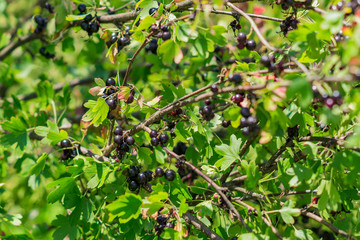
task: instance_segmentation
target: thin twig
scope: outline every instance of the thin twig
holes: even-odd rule
[[[192,225],[197,229],[202,232],[209,238],[215,240],[224,240],[218,234],[214,232],[209,228],[202,222],[192,215],[190,211],[187,212],[182,215],[182,216],[186,222]]]

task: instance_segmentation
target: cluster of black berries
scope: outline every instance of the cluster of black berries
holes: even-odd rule
[[[44,8],[48,10],[50,14],[51,13],[54,13],[54,7],[49,3],[45,3]]]
[[[44,47],[42,47],[39,49],[39,53],[46,58],[50,59],[55,57],[55,54],[52,54],[46,51],[46,47],[42,46]]]
[[[158,46],[157,39],[152,39],[150,43],[147,46],[146,44],[145,50],[146,52],[150,52],[156,55],[157,54],[157,50]]]
[[[343,103],[343,99],[339,91],[338,90],[334,90],[332,96],[328,96],[327,94],[321,95],[317,89],[316,86],[312,86],[313,93],[314,99],[314,103],[320,103],[325,104],[328,108],[332,109],[334,105],[340,105]],[[315,104],[314,108],[316,109],[317,107]]]
[[[121,37],[119,39],[119,32],[113,32],[110,39],[106,42],[107,47],[110,48],[110,46],[116,42],[117,42],[117,45],[118,51],[122,50],[124,47],[130,44],[130,38],[131,34],[130,31],[130,27],[128,26],[125,27],[125,31],[122,35],[121,33]]]
[[[240,128],[242,128],[242,131],[243,135],[247,136],[251,133],[253,132],[257,132],[259,130],[259,126],[257,124],[257,120],[256,116],[252,116],[249,108],[243,107],[240,112],[243,117],[240,120]]]
[[[123,134],[123,130],[120,126],[116,126],[116,127],[113,133],[114,133],[114,143],[116,143],[118,145],[116,149],[117,153],[117,159],[119,160],[130,150],[129,146],[131,146],[135,144],[135,139],[131,136],[126,137],[126,139],[124,139]]]
[[[290,16],[288,17],[282,21],[281,21],[280,25],[280,29],[282,33],[286,36],[288,32],[292,30],[297,29],[297,26],[299,22],[298,19],[297,19],[292,16]]]
[[[151,181],[156,177],[162,177],[164,176],[166,180],[171,181],[172,181],[176,178],[176,174],[175,171],[171,170],[172,169],[164,171],[162,168],[157,168],[154,173],[150,170],[148,170],[144,172],[140,172],[140,170],[138,166],[133,165],[132,164],[128,170],[128,187],[130,191],[135,191],[139,189],[141,187],[145,187]]]
[[[235,33],[236,30],[240,30],[241,28],[240,21],[239,23],[239,18],[236,19],[230,22],[229,26],[231,27],[234,33]]]
[[[170,222],[166,222],[168,221],[168,218],[164,215],[160,214],[159,216],[158,214],[157,220],[156,218],[157,224],[155,227],[155,231],[157,232],[157,235],[161,235],[162,231],[163,233],[164,228],[168,227],[169,228],[174,228],[174,224]]]
[[[336,42],[340,42],[344,40],[349,38],[349,37],[344,35],[341,30],[340,32],[334,35],[334,39]]]
[[[99,30],[99,26],[97,22],[96,21],[90,22],[93,20],[93,16],[91,14],[87,14],[84,19],[81,23],[81,28],[88,33],[88,36],[90,36],[94,33],[98,32]]]
[[[42,32],[46,27],[47,25],[48,20],[45,16],[44,18],[39,15],[37,15],[36,17],[35,15],[34,21],[36,22],[37,26],[34,31],[34,33],[38,34]]]
[[[247,37],[245,33],[243,32],[239,32],[237,35],[237,45],[236,45],[240,50],[245,48],[246,47],[249,51],[255,50],[257,45],[255,41],[250,39],[251,40],[247,40]]]
[[[151,139],[151,144],[152,146],[156,146],[160,144],[161,142],[161,144],[165,144],[169,141],[169,137],[168,134],[164,133],[163,133],[159,135],[157,131],[155,130],[151,130],[150,134],[149,132]]]
[[[299,1],[289,0],[282,0],[280,3],[283,10],[288,10],[291,6],[293,9],[304,8],[310,8],[312,5],[312,0]]]
[[[61,155],[61,160],[63,160],[64,161],[70,159],[68,158],[73,158],[77,155],[77,151],[76,150],[73,146],[73,145],[69,139],[65,139],[60,142],[60,144],[61,148],[65,148],[64,149]]]
[[[355,14],[360,8],[360,2],[356,0],[352,0],[345,5],[345,1],[340,1],[335,5],[330,5],[330,10],[336,11],[340,11],[344,10],[345,11],[345,15],[348,16],[352,14]]]
[[[160,38],[164,40],[165,41],[171,39],[171,34],[169,26],[167,24],[163,25],[159,28],[159,26],[155,23],[150,26],[150,30],[155,33],[158,33],[154,36],[157,38]]]

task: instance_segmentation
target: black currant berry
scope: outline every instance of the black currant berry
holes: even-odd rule
[[[207,99],[205,101],[206,106],[207,105],[211,105],[212,104],[211,100]]]
[[[239,32],[237,36],[237,39],[239,43],[241,43],[245,44],[247,39],[247,37],[245,33],[243,32]]]
[[[106,101],[107,105],[108,105],[110,110],[114,110],[117,106],[117,103],[115,99],[109,99],[107,100]]]
[[[138,174],[139,173],[135,170],[137,169],[131,168],[129,168],[128,173],[129,177],[132,178],[136,178]]]
[[[68,160],[70,157],[69,153],[64,151],[63,151],[60,158],[61,158],[62,161]]]
[[[109,77],[106,81],[106,86],[115,86],[116,82],[115,83],[115,79],[110,77],[110,79]]]
[[[159,145],[159,139],[155,137],[151,138],[151,144],[152,146],[156,146]]]
[[[170,39],[171,37],[171,33],[169,32],[163,32],[162,39],[165,41]]]
[[[217,93],[219,90],[217,85],[215,84],[214,83],[211,87],[211,91],[214,93]]]
[[[256,42],[253,40],[248,40],[246,43],[246,48],[251,51],[256,49]]]
[[[138,182],[142,185],[146,184],[147,182],[147,178],[145,174],[143,173],[139,173],[138,176]]]
[[[132,180],[131,180],[129,184],[129,190],[132,191],[136,191],[139,187],[139,186],[136,181]]]
[[[165,227],[170,228],[174,228],[174,224],[170,222],[167,222],[165,226]]]
[[[90,32],[95,33],[99,31],[99,26],[96,22],[92,22],[90,25],[90,30],[88,31],[92,31]]]
[[[44,26],[45,24],[44,17],[43,19],[40,15],[36,15],[34,19],[37,24],[41,26]]]
[[[153,172],[150,170],[145,171],[144,173],[146,176],[147,177],[147,181],[149,182],[153,180]]]
[[[134,95],[132,94],[130,94],[126,102],[128,104],[132,103],[134,100]]]
[[[170,136],[173,138],[177,137],[175,136],[177,135],[173,132],[175,131],[170,131]]]
[[[239,103],[243,101],[243,98],[241,94],[240,93],[236,93],[233,98],[234,99],[232,99],[234,103]]]
[[[162,24],[161,29],[163,32],[168,32],[169,30],[169,26],[167,25],[163,25]]]
[[[231,125],[229,124],[232,122],[224,120],[222,121],[222,125],[225,129],[226,128]]]
[[[156,177],[161,177],[165,175],[163,174],[165,174],[163,169],[161,168],[156,168],[155,173]]]
[[[167,221],[167,217],[164,215],[160,214],[159,216],[158,214],[157,220],[156,220],[159,225],[165,225]]]
[[[248,136],[250,133],[250,129],[248,127],[244,127],[242,130],[242,134],[245,136]]]
[[[204,106],[202,110],[202,114],[206,116],[210,116],[212,112],[212,108],[209,106]]]
[[[260,61],[265,67],[269,67],[271,65],[271,61],[269,57],[270,56],[264,55],[263,55],[260,60]]]
[[[135,139],[131,136],[128,136],[126,139],[126,143],[130,146],[134,144],[135,143]]]
[[[249,125],[248,122],[248,119],[243,117],[240,119],[240,126],[241,128],[246,127],[250,126]]]
[[[151,16],[156,13],[158,9],[156,8],[150,8],[149,11],[149,15],[151,15]]]
[[[169,181],[173,181],[175,179],[176,175],[175,171],[171,170],[167,170],[165,173],[165,179]]]
[[[67,148],[72,146],[72,145],[69,139],[63,139],[60,144],[62,148]]]
[[[252,127],[256,125],[257,123],[257,118],[255,116],[251,116],[247,118],[247,122],[248,126]]]
[[[164,144],[168,142],[169,138],[169,136],[168,135],[164,133],[165,134],[161,134],[159,137],[160,142]]]
[[[250,117],[251,116],[250,109],[248,108],[242,108],[241,111],[241,115],[246,118]]]
[[[150,135],[151,138],[156,138],[158,136],[158,132],[155,130],[151,130]]]
[[[122,136],[120,135],[115,135],[114,138],[114,142],[119,145],[123,142]]]
[[[89,29],[89,23],[85,21],[81,22],[81,25],[80,25],[83,30],[86,31]]]
[[[78,5],[78,9],[80,13],[85,13],[86,11],[86,5],[82,3]]]
[[[114,135],[120,135],[120,137],[123,133],[123,129],[119,126],[117,126],[114,131]]]
[[[128,152],[129,150],[129,146],[126,144],[128,143],[122,142],[120,146],[120,150],[123,152]]]
[[[85,16],[84,21],[89,22],[93,19],[92,15],[90,14],[89,14]]]
[[[242,78],[240,74],[236,73],[237,74],[233,74],[229,75],[229,81],[232,82],[236,83],[238,84],[242,82]]]

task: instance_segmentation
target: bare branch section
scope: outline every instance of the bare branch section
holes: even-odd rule
[[[18,47],[32,41],[36,39],[40,39],[42,35],[33,33],[32,34],[22,37],[17,40],[12,42],[8,45],[2,49],[1,48],[0,55],[0,61],[2,61]]]
[[[209,228],[202,222],[199,220],[188,211],[189,212],[184,213],[182,216],[187,223],[192,225],[197,229],[205,234],[209,239],[216,240],[224,240],[219,235],[214,232]]]

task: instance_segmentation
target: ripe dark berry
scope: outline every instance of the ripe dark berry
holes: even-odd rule
[[[237,35],[237,39],[239,43],[241,43],[245,44],[247,39],[247,37],[245,33],[243,32],[239,32]]]
[[[171,37],[171,33],[169,32],[163,32],[162,37],[163,40],[165,41],[170,39]]]
[[[164,144],[168,142],[169,138],[169,136],[168,135],[164,133],[165,134],[161,134],[159,137],[160,142]]]
[[[155,173],[156,177],[160,177],[164,176],[164,170],[161,168],[156,168]]]
[[[170,222],[167,222],[165,226],[165,227],[170,228],[174,228],[174,224]]]
[[[152,24],[150,27],[150,29],[153,33],[154,32],[158,31],[158,26],[156,24]]]
[[[115,135],[114,138],[114,142],[119,145],[123,142],[122,136],[120,135]]]
[[[207,99],[205,101],[206,106],[207,105],[211,105],[212,104],[211,100]]]
[[[51,4],[49,3],[45,3],[44,7],[47,9],[49,9],[47,10],[51,13],[53,13],[53,8]]]
[[[248,119],[243,117],[240,119],[240,127],[248,127],[249,126],[248,121]]]
[[[248,108],[242,108],[241,111],[241,115],[246,118],[250,117],[251,116],[250,109]]]
[[[229,75],[229,81],[232,82],[236,83],[238,84],[242,82],[242,78],[240,74],[236,73],[237,74],[233,74]]]
[[[211,87],[211,91],[214,93],[217,93],[219,90],[217,85],[215,84],[214,83]]]
[[[64,161],[69,159],[70,158],[70,154],[67,152],[63,151],[61,155],[61,160]]]
[[[150,8],[149,11],[149,15],[151,15],[151,16],[156,13],[158,9],[156,8]]]
[[[80,12],[81,13],[87,12],[86,11],[86,5],[82,3],[78,5],[78,9]]]
[[[115,86],[116,83],[114,78],[108,78],[106,81],[106,86]]]
[[[176,175],[175,171],[171,170],[167,170],[165,173],[165,179],[169,181],[173,181],[175,179]]]
[[[131,180],[129,184],[129,190],[132,191],[136,191],[139,187],[139,186],[136,181],[132,180]]]
[[[90,27],[89,31],[92,31],[90,32],[95,33],[99,31],[99,26],[96,22],[92,22],[90,25]]]
[[[106,100],[107,105],[108,105],[110,110],[114,110],[116,108],[117,104],[116,100],[114,99],[110,99]]]
[[[117,126],[114,131],[114,135],[120,135],[120,137],[123,133],[123,131],[121,127],[119,126]]]
[[[40,15],[37,15],[37,17],[36,15],[34,19],[35,21],[38,25],[43,26],[45,25],[45,21],[44,20]]]
[[[243,98],[241,94],[239,93],[237,93],[233,96],[232,101],[235,103],[239,103],[243,101]]]
[[[83,30],[86,31],[89,29],[89,23],[85,21],[81,22],[81,25],[80,25]]]
[[[135,143],[135,139],[131,136],[128,136],[126,139],[126,143],[130,146],[134,144]]]
[[[137,169],[131,168],[128,169],[128,174],[130,178],[136,178],[138,174],[139,173],[135,170]]]
[[[145,174],[143,173],[139,173],[138,176],[138,180],[139,184],[143,185],[147,183],[147,178]]]
[[[263,55],[260,60],[260,61],[264,66],[269,67],[271,63],[271,61],[269,57],[270,56],[264,55]]]
[[[202,114],[206,116],[210,116],[212,112],[212,108],[209,106],[204,106],[202,110]]]
[[[327,97],[326,99],[325,97],[324,103],[327,107],[332,108],[335,104],[335,102],[333,98],[329,97]]]
[[[236,45],[239,50],[241,50],[245,48],[246,43],[242,43],[238,42]]]
[[[228,128],[226,127],[230,126],[231,122],[229,121],[224,120],[222,121],[222,125],[224,128]]]
[[[160,214],[159,216],[158,214],[157,220],[156,220],[159,225],[165,225],[167,221],[167,217],[164,215]]]
[[[121,152],[125,152],[124,153],[129,151],[129,146],[126,144],[128,143],[122,142],[119,149],[120,149]]]
[[[172,131],[170,131],[170,136],[173,138],[177,137],[176,136],[176,134]]]
[[[152,137],[151,140],[151,145],[153,146],[157,146],[159,143],[159,139],[155,137]]]
[[[257,123],[257,118],[255,116],[251,116],[247,118],[247,122],[248,126],[252,127],[256,125]]]
[[[251,51],[256,49],[256,42],[253,40],[248,40],[246,43],[246,48]]]
[[[161,29],[163,32],[168,32],[169,30],[169,26],[167,25],[163,25],[162,24]]]
[[[250,129],[248,127],[244,127],[242,130],[242,134],[245,136],[248,136],[250,133]]]
[[[62,148],[67,148],[72,146],[72,145],[69,139],[63,139],[60,144]]]
[[[130,94],[126,102],[128,104],[132,103],[134,100],[134,95],[132,94]]]
[[[85,16],[84,21],[89,22],[93,19],[92,15],[90,14],[89,14]]]
[[[158,132],[156,130],[152,130],[150,133],[150,137],[152,138],[156,138],[158,136]]]
[[[149,182],[153,180],[153,172],[150,170],[145,171],[144,173],[146,176],[147,177],[147,181]]]

